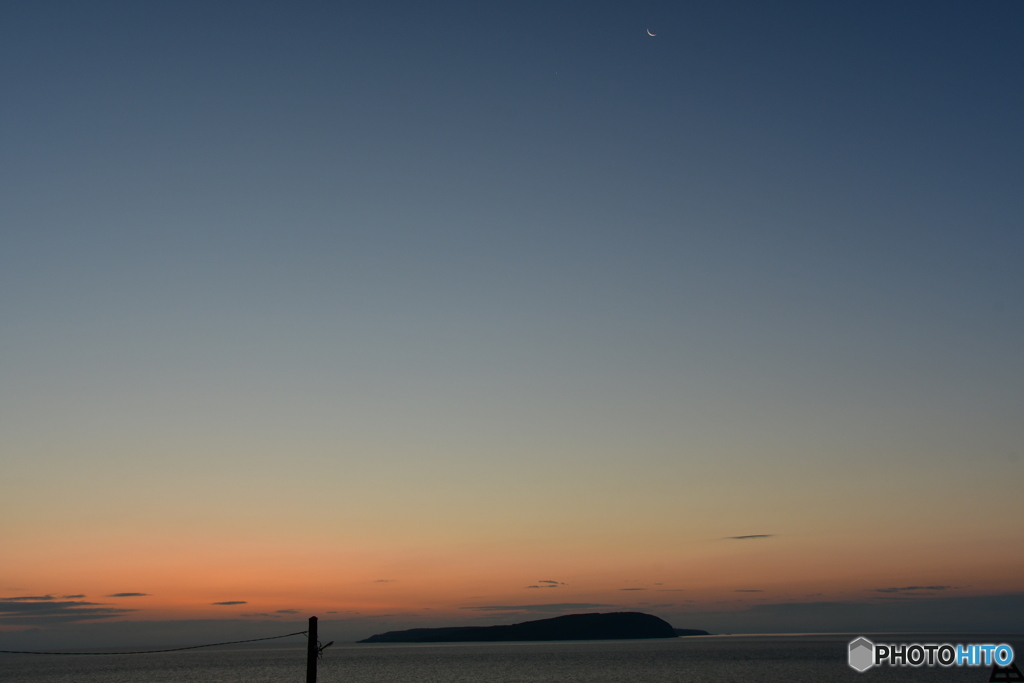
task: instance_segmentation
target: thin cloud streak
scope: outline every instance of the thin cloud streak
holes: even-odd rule
[[[0,602],[11,602],[34,601],[51,601],[55,599],[53,595],[46,595],[44,596],[21,596],[0,598]],[[85,597],[83,596],[67,596],[68,598],[73,597]]]
[[[753,534],[751,535],[744,535],[725,537],[725,539],[730,540],[743,540],[762,539],[776,537],[776,534]]]

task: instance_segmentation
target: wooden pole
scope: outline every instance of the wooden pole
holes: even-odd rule
[[[312,615],[309,619],[308,634],[307,665],[306,683],[316,683],[317,673],[317,660],[319,652],[318,644],[317,623],[317,617]]]

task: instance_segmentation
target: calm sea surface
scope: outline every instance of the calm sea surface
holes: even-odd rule
[[[334,646],[325,651],[317,680],[324,683],[528,683],[540,682],[589,683],[745,682],[902,681],[988,681],[991,668],[874,668],[860,675],[846,665],[846,647],[850,636],[721,636],[635,641],[397,645],[390,644]],[[0,680],[7,683],[303,683],[305,679],[305,650],[300,648],[216,649],[176,653],[125,656],[54,656],[0,655]],[[966,643],[1009,642],[1014,648],[1019,666],[1024,656],[1024,638],[997,636],[900,636],[869,636],[877,642],[937,642]]]

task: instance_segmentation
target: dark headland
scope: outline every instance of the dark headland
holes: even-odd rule
[[[569,615],[515,624],[484,627],[421,628],[377,634],[359,642],[366,643],[486,642],[519,641],[582,640],[672,638],[682,635],[708,635],[705,631],[677,629],[656,616],[635,612],[618,612]]]

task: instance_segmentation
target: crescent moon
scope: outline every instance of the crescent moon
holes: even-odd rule
[[[656,36],[657,35],[651,32],[650,31],[648,27],[647,31],[648,35],[652,37]]]

